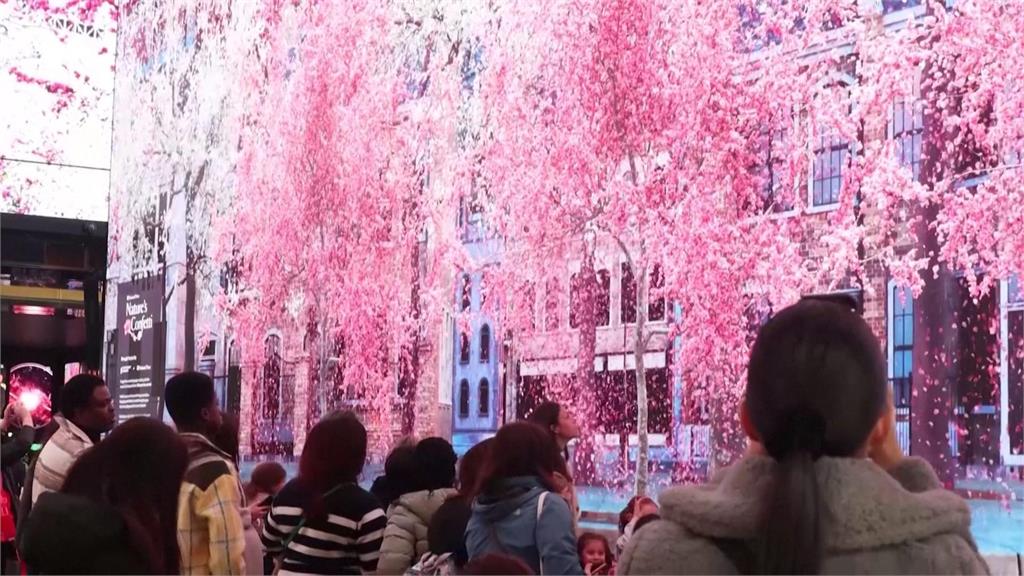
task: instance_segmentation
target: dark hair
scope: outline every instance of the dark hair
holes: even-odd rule
[[[519,558],[509,555],[492,553],[477,557],[465,565],[463,573],[481,576],[526,576],[534,574],[529,566]]]
[[[642,527],[661,519],[660,514],[650,514],[641,517],[637,521],[634,526],[633,531],[634,536]]]
[[[298,481],[312,493],[312,497],[304,509],[304,513],[310,522],[317,522],[325,517],[323,494],[337,485],[346,482],[355,483],[364,467],[367,450],[367,433],[365,428],[355,415],[350,412],[345,414],[324,419],[317,423],[308,434],[299,463]]]
[[[165,386],[165,401],[168,412],[178,428],[191,427],[201,423],[201,411],[215,402],[216,396],[213,381],[208,375],[198,372],[182,372],[172,377]]]
[[[436,490],[453,487],[455,480],[455,468],[457,457],[451,444],[445,439],[438,437],[432,437],[419,441],[414,450],[414,456],[416,463],[415,483],[418,490]]]
[[[416,489],[413,480],[416,470],[415,446],[403,443],[395,447],[386,458],[383,475],[375,479],[370,491],[381,503],[383,508],[387,509],[390,504],[401,496]]]
[[[480,488],[479,483],[481,473],[490,455],[493,438],[488,438],[471,447],[459,462],[458,470],[459,482],[459,492],[461,496],[471,499],[476,495]]]
[[[646,496],[638,496],[633,499],[634,508],[638,508],[642,506],[650,504],[655,506],[655,508],[659,508],[658,504],[653,498]]]
[[[635,505],[639,497],[635,496],[629,500],[624,508],[620,511],[619,516],[618,526],[620,534],[624,532],[625,528],[629,523],[631,521],[635,511]]]
[[[276,462],[265,462],[256,466],[252,472],[250,482],[256,489],[270,495],[274,495],[275,490],[287,477],[287,473],[284,467],[280,464]]]
[[[524,476],[536,476],[550,490],[558,492],[559,488],[553,476],[564,467],[564,462],[558,452],[556,444],[552,441],[550,435],[538,426],[528,422],[515,422],[503,426],[495,435],[491,449],[492,456],[497,454],[501,456],[488,458],[480,478],[481,491],[485,493],[494,493],[500,490],[500,482],[510,478]]]
[[[237,465],[239,457],[239,422],[237,417],[232,414],[224,413],[222,424],[210,438],[212,443],[230,457]]]
[[[559,426],[560,416],[563,409],[559,403],[552,401],[545,401],[540,404],[531,412],[526,421],[534,424],[542,428],[551,438],[557,444],[557,435],[551,428]],[[561,455],[564,461],[568,461],[569,457],[568,447],[561,450]],[[567,464],[560,472],[568,478],[569,477]]]
[[[64,384],[60,394],[60,411],[63,416],[71,421],[74,417],[76,410],[88,408],[96,388],[107,386],[104,380],[98,376],[93,374],[82,373],[73,377]]]
[[[465,538],[466,529],[472,513],[471,501],[458,495],[450,498],[437,509],[435,513],[431,516],[427,533],[428,550],[437,555],[448,553],[452,554],[456,566],[460,568],[465,565],[468,560]]]
[[[562,408],[557,402],[549,401],[545,401],[536,406],[525,421],[538,425],[547,432],[554,438],[554,433],[550,427],[557,426]]]
[[[847,292],[803,295],[802,300],[814,300],[832,303],[848,309],[858,315],[863,315],[863,293],[859,291],[857,292]]]
[[[385,475],[398,477],[399,476],[407,476],[414,472],[415,468],[415,443],[400,443],[391,450],[386,458],[384,467]]]
[[[584,532],[579,537],[577,543],[577,553],[582,565],[583,559],[583,554],[584,550],[589,543],[593,541],[597,541],[602,543],[605,550],[605,563],[608,567],[614,562],[614,558],[611,547],[606,537],[600,534],[593,532]]]
[[[861,449],[884,410],[886,398],[885,366],[878,341],[865,321],[845,306],[810,298],[783,310],[760,329],[751,353],[746,394],[746,410],[750,422],[768,453],[778,464],[769,498],[763,510],[758,573],[815,573],[820,566],[823,549],[821,534],[819,492],[814,463],[820,456],[851,457]]]
[[[177,537],[177,517],[178,495],[188,463],[188,452],[184,441],[169,427],[154,419],[140,417],[131,419],[115,428],[106,439],[84,453],[70,469],[61,492],[80,496],[115,508],[124,521],[131,541],[140,556],[148,561],[153,574],[175,574],[179,572],[179,551]]]

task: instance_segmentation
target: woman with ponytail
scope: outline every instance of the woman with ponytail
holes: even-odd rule
[[[928,573],[989,573],[970,534],[970,509],[960,497],[943,489],[931,467],[922,459],[903,456],[896,441],[894,410],[885,375],[885,364],[878,341],[863,318],[837,303],[807,299],[782,311],[762,328],[751,352],[746,392],[739,419],[750,440],[749,452],[737,463],[720,471],[708,486],[680,486],[661,493],[662,518],[634,536],[619,563],[619,574],[725,574],[748,573],[791,574],[845,573],[923,574]]]

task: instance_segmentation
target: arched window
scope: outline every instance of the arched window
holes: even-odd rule
[[[472,281],[470,275],[464,273],[461,294],[461,301],[462,311],[466,311],[470,309],[471,305],[472,289]]]
[[[547,283],[544,298],[544,310],[545,316],[544,327],[545,331],[557,331],[559,328],[559,284],[557,278],[550,278]]]
[[[478,412],[480,417],[488,417],[489,415],[490,402],[489,383],[486,378],[482,378],[479,383],[478,394]]]
[[[489,362],[490,356],[491,335],[489,326],[485,323],[480,330],[480,349],[479,356],[481,364]]]
[[[664,276],[662,268],[659,264],[655,264],[652,268],[649,277],[648,304],[648,320],[653,321],[663,321],[666,317],[666,298],[660,293],[664,288]]]
[[[621,263],[621,270],[620,297],[620,320],[622,324],[628,324],[635,323],[637,318],[637,287],[632,268],[629,263]]]
[[[468,364],[470,361],[471,352],[470,354],[470,341],[469,336],[464,332],[460,332],[460,364]]]
[[[605,269],[601,269],[597,271],[597,287],[598,291],[595,304],[596,312],[596,326],[608,326],[610,323],[610,286],[611,278],[609,270]]]
[[[241,402],[241,383],[242,375],[239,346],[235,340],[231,340],[228,347],[228,363],[227,398],[226,405],[228,411],[237,414],[239,413]]]
[[[464,379],[460,380],[459,393],[459,418],[469,418],[470,396],[470,388],[468,380]]]
[[[280,336],[272,334],[265,339],[265,358],[262,370],[263,410],[263,417],[269,422],[277,421],[280,413],[281,391],[281,340]]]

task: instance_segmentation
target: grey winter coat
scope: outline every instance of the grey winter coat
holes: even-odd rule
[[[390,506],[388,512],[388,521],[384,534],[378,562],[377,573],[383,575],[402,575],[428,551],[428,529],[432,516],[447,499],[457,493],[454,489],[442,489],[430,491],[424,490],[403,495]]]
[[[970,532],[970,509],[958,495],[943,489],[930,465],[920,458],[908,458],[888,473],[869,460],[848,458],[821,458],[816,465],[819,486],[825,552],[820,573],[935,574],[987,574],[990,570],[980,555]],[[770,457],[750,456],[723,470],[708,485],[672,487],[660,496],[662,519],[643,528],[633,536],[618,567],[618,574],[738,574],[744,569],[755,570],[749,562],[753,555],[748,544],[759,535],[758,521],[775,463]]]

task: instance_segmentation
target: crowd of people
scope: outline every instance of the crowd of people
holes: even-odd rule
[[[238,473],[238,421],[220,410],[213,382],[203,373],[187,372],[172,377],[163,396],[174,429],[155,419],[134,418],[116,427],[109,389],[98,376],[78,375],[65,384],[55,429],[27,470],[18,469],[30,452],[32,417],[15,401],[3,417],[4,573],[57,574],[556,574],[596,576],[611,574],[861,573],[989,573],[970,533],[970,510],[960,497],[943,489],[927,462],[900,453],[880,345],[862,318],[838,304],[807,299],[776,314],[760,331],[752,350],[740,420],[750,442],[747,454],[703,485],[666,488],[658,500],[638,495],[622,511],[614,547],[605,535],[581,530],[579,505],[565,448],[580,432],[571,412],[553,401],[540,405],[527,421],[509,423],[459,458],[448,441],[437,437],[401,443],[388,456],[383,474],[367,491],[358,483],[367,459],[368,432],[353,412],[328,414],[307,435],[295,479],[276,463],[259,464],[244,485]]]

